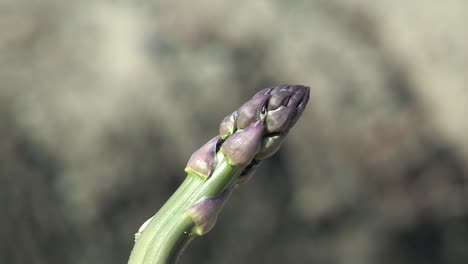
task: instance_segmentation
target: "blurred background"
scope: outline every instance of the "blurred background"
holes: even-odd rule
[[[183,170],[192,152],[216,134],[220,120],[260,89],[284,83],[303,84],[312,86],[308,108],[279,153],[262,164],[253,179],[236,190],[212,232],[193,242],[179,263],[299,263],[394,264],[468,263],[468,88],[468,58],[466,20],[468,2],[464,0],[429,1],[405,0],[227,1],[208,0],[192,1],[118,1],[0,0],[0,263],[126,263],[133,244],[133,235],[141,224],[157,210],[185,178]]]

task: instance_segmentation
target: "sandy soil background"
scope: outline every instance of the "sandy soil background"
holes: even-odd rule
[[[235,192],[212,232],[192,243],[180,263],[298,263],[395,264],[468,263],[468,257],[468,71],[467,26],[468,2],[464,0],[428,1],[419,0],[407,1],[334,0],[322,1],[209,1],[108,1],[0,0],[0,263],[126,263],[137,228],[162,205],[184,178],[183,168],[191,153],[214,135],[222,118],[262,88],[283,83],[307,84],[312,87],[309,107],[279,153],[261,166],[253,180]]]

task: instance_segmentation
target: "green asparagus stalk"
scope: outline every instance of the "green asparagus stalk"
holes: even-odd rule
[[[307,104],[309,96],[309,87],[298,85],[283,85],[261,90],[252,98],[231,114],[225,117],[219,128],[219,134],[193,153],[186,166],[187,177],[181,185],[160,210],[143,224],[135,236],[135,243],[128,264],[158,264],[175,263],[179,255],[191,240],[210,231],[216,223],[217,216],[226,201],[236,186],[249,180],[262,160],[274,154],[279,148],[285,137],[301,115]]]

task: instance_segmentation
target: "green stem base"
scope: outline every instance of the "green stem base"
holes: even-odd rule
[[[186,212],[194,203],[205,197],[211,197],[219,195],[225,190],[233,188],[239,176],[244,168],[230,165],[227,158],[219,151],[217,155],[218,164],[212,175],[208,178],[189,173],[182,184],[153,218],[136,241],[129,260],[128,264],[164,264],[175,263],[179,255],[191,240],[200,235],[195,231],[196,226],[192,219]]]

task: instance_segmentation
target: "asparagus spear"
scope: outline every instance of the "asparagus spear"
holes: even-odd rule
[[[187,177],[181,185],[156,215],[146,221],[135,236],[135,243],[128,264],[158,264],[175,263],[179,254],[191,240],[206,233],[212,229],[219,213],[232,191],[237,185],[250,179],[261,160],[273,155],[278,149],[289,131],[300,117],[306,106],[309,96],[309,87],[298,85],[283,85],[261,90],[234,112],[224,118],[219,128],[219,135],[211,139],[191,156],[186,167]]]

